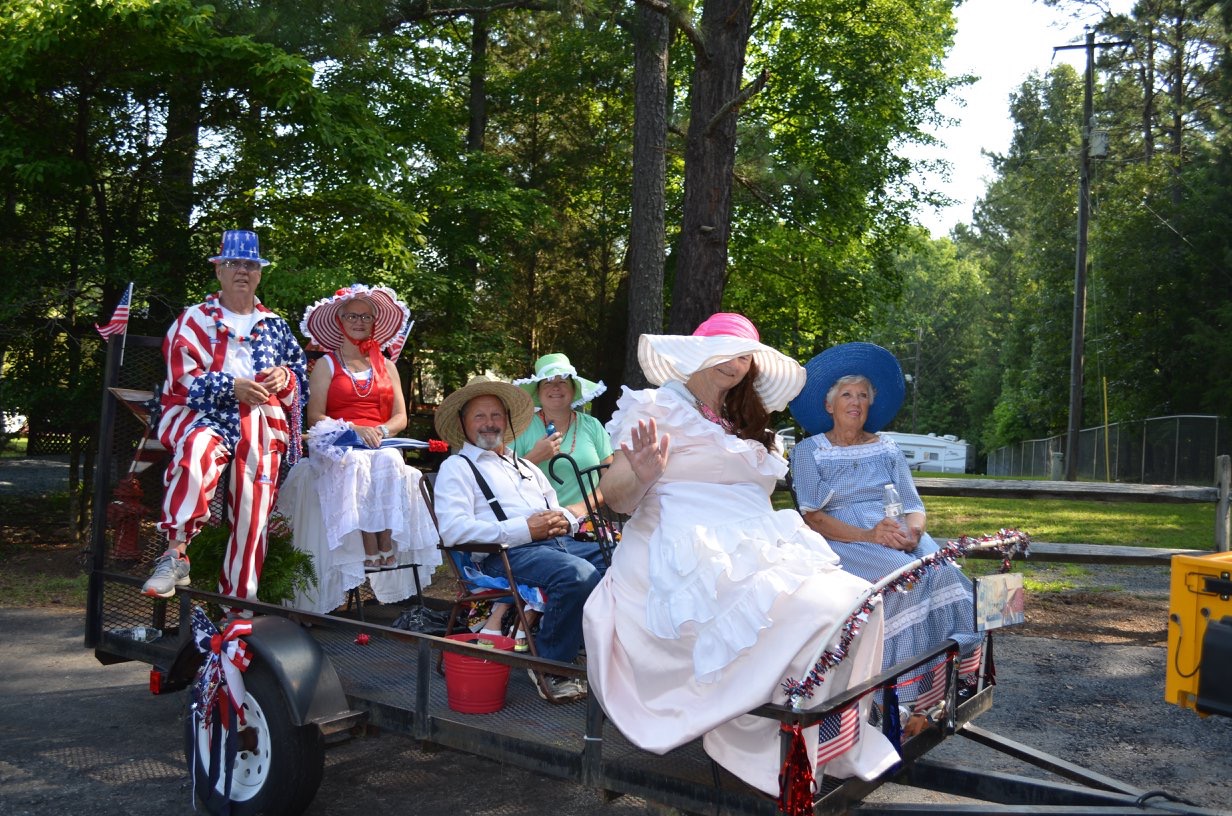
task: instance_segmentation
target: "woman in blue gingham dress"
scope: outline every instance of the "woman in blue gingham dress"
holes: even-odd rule
[[[853,527],[872,528],[884,519],[884,485],[894,483],[902,499],[904,514],[925,512],[900,449],[888,438],[849,447],[836,447],[822,434],[806,439],[792,451],[792,473],[800,511],[807,521],[811,511],[820,511]],[[884,669],[953,637],[967,656],[980,643],[980,636],[973,631],[972,584],[957,566],[946,566],[929,570],[911,591],[891,593],[884,599],[885,629]],[[840,541],[828,536],[830,547],[840,556],[842,568],[873,583],[916,559],[940,549],[925,531],[914,550],[905,552],[867,541]],[[918,695],[915,684],[901,689],[900,700],[911,701]]]
[[[812,528],[823,534],[841,560],[841,568],[873,583],[921,557],[939,550],[937,543],[926,533],[924,508],[903,454],[891,440],[878,437],[874,432],[888,424],[901,404],[901,371],[890,353],[872,344],[845,344],[821,354],[807,365],[808,383],[791,407],[794,415],[812,435],[793,448],[791,470],[799,511]],[[978,648],[983,638],[973,630],[972,582],[954,564],[927,570],[909,591],[888,593],[884,599],[885,639],[883,669],[918,655],[952,638],[960,645],[966,672],[978,668]],[[886,484],[894,484],[902,501],[907,530],[885,518],[884,493]],[[916,683],[906,682],[928,672],[925,668],[904,677],[899,699],[909,706],[930,682],[927,677]]]

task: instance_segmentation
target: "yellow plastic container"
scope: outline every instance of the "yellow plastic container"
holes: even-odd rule
[[[1218,642],[1222,651],[1231,624],[1225,625],[1221,620],[1226,616],[1232,617],[1232,552],[1217,552],[1200,556],[1176,555],[1171,559],[1171,570],[1167,668],[1165,692],[1165,702],[1196,710],[1204,716],[1211,711],[1212,704],[1206,700],[1214,678],[1210,674],[1227,672],[1228,655],[1222,653],[1203,656],[1203,647],[1209,625],[1216,624],[1211,642]],[[1227,704],[1227,700],[1215,700],[1216,711]],[[1208,682],[1201,683],[1203,668],[1208,670]],[[1200,693],[1205,696],[1200,707]]]

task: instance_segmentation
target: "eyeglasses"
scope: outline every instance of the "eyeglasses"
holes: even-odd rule
[[[250,271],[259,271],[261,267],[258,262],[250,260],[242,260],[228,259],[220,262],[221,267],[229,271],[245,270]]]
[[[353,323],[357,322],[368,323],[374,321],[374,316],[370,314],[352,313],[344,313],[339,316],[344,320]]]

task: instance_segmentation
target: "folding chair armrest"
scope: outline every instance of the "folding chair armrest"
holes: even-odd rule
[[[496,543],[466,542],[452,545],[444,545],[447,550],[455,550],[464,552],[490,554],[499,552],[505,549],[504,545]]]

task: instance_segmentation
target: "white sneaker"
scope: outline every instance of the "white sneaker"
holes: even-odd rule
[[[544,675],[545,683],[541,685],[536,674],[533,670],[527,669],[528,675],[542,699],[552,702],[567,702],[585,698],[588,693],[588,687],[585,680],[561,677],[552,675]],[[544,690],[543,685],[547,685],[548,691]]]
[[[174,595],[176,587],[190,585],[190,561],[186,555],[181,555],[177,550],[169,550],[155,560],[152,573],[143,586],[142,594],[151,597],[168,598]]]

